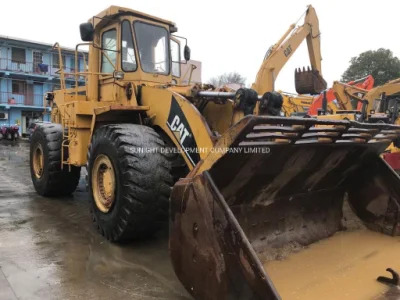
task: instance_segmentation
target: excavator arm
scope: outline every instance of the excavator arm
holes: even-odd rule
[[[372,110],[383,112],[386,110],[380,107],[381,105],[382,95],[391,96],[391,95],[400,93],[400,78],[390,81],[383,85],[381,85],[369,90],[361,87],[355,85],[347,84],[335,81],[332,88],[336,97],[337,101],[339,105],[341,110],[361,110],[362,103],[367,103],[366,111],[368,112]]]
[[[368,91],[362,88],[356,86],[335,81],[332,88],[336,97],[338,105],[341,110],[357,110],[358,106],[358,102],[363,102],[363,97]],[[332,112],[335,113],[336,111]]]
[[[269,49],[260,68],[256,77],[256,80],[251,87],[259,94],[263,94],[274,90],[274,83],[279,73],[283,67],[298,48],[301,43],[306,39],[308,48],[311,70],[300,73],[296,72],[296,90],[300,93],[318,93],[326,88],[326,82],[322,79],[321,62],[320,38],[319,23],[315,10],[310,4],[305,13],[304,24],[296,27],[296,24],[292,24],[286,32],[276,44]],[[310,78],[316,83],[305,82]],[[304,86],[298,86],[299,84]]]
[[[374,78],[370,75],[365,77],[345,83],[337,81],[334,82],[332,87],[326,91],[327,109],[328,113],[336,114],[340,110],[352,111],[353,110],[361,110],[363,105],[363,101],[362,97],[364,97],[368,91],[372,89],[374,84]],[[323,103],[324,93],[321,93],[319,96],[315,97],[309,110],[308,114],[312,116],[314,115],[318,115],[318,111],[322,109]]]

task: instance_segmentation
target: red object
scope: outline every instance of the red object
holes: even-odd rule
[[[383,155],[383,159],[396,171],[400,171],[400,152],[396,152],[394,153],[384,153]]]
[[[368,90],[372,89],[374,85],[374,78],[370,75],[369,74],[363,82],[355,81],[351,81],[347,83],[347,84],[356,86],[363,89]],[[318,110],[322,108],[322,104],[323,98],[324,97],[323,92],[321,94],[315,97],[312,104],[309,109],[308,114],[309,115],[318,115]],[[336,98],[332,88],[331,88],[326,91],[327,102],[329,103],[335,100]],[[358,103],[357,110],[361,110],[362,103]]]

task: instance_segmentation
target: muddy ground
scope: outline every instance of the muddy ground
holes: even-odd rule
[[[23,141],[12,143],[0,141],[0,299],[160,299],[190,299],[174,274],[168,255],[168,245],[167,228],[156,237],[145,242],[120,245],[109,243],[96,232],[91,223],[88,206],[88,198],[83,177],[76,192],[70,197],[59,199],[44,198],[37,195],[32,187],[29,170],[29,144]]]

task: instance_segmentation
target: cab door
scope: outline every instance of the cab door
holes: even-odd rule
[[[102,74],[99,77],[99,101],[116,101],[117,99],[115,92],[114,75],[113,77],[114,72],[118,70],[118,64],[117,64],[119,55],[118,50],[118,33],[119,29],[116,23],[105,28],[101,34],[101,52],[99,64],[100,68],[99,72]]]
[[[120,24],[105,28],[101,36],[101,42],[102,52],[100,56],[100,72],[105,75],[100,75],[100,101],[119,101],[130,100],[127,95],[125,88],[127,82],[131,76],[131,74],[137,70],[137,64],[133,38],[131,21],[127,20],[123,20]]]

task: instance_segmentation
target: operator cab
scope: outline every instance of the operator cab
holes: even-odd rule
[[[180,56],[181,48],[179,37],[171,36],[177,29],[174,23],[169,21],[128,9],[115,6],[111,6],[87,22],[80,25],[81,40],[92,43],[89,51],[98,52],[98,62],[89,62],[89,73],[94,72],[100,73],[100,85],[109,84],[115,80],[128,81],[139,81],[148,84],[170,84],[178,81],[180,75],[180,68],[181,60]],[[184,53],[185,60],[190,60],[190,48],[185,44]]]

